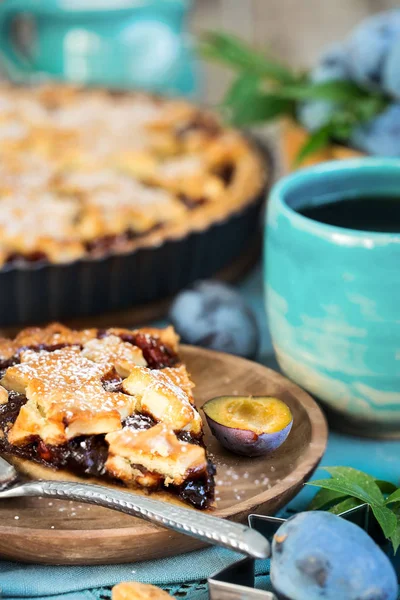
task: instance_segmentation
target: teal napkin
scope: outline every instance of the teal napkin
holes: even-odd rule
[[[169,589],[173,593],[182,588],[187,593],[192,587],[194,591],[197,585],[181,585],[204,580],[209,576],[239,559],[241,555],[223,549],[211,548],[165,559],[123,565],[66,567],[60,566],[26,565],[13,562],[0,562],[0,587],[2,600],[14,598],[31,598],[53,600],[96,600],[109,597],[104,588],[123,581],[137,581],[156,584]]]

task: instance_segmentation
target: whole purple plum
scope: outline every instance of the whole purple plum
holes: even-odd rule
[[[385,92],[396,99],[400,99],[400,33],[397,40],[393,45],[388,54],[383,70],[383,88]]]
[[[276,398],[262,396],[221,396],[207,401],[203,407],[209,426],[213,434],[224,447],[237,454],[247,456],[260,456],[265,455],[275,450],[284,443],[290,432],[293,422],[293,418],[289,407],[282,401]]]
[[[382,89],[385,66],[393,46],[400,38],[400,9],[393,9],[370,17],[365,20],[354,30],[349,39],[348,44],[348,61],[351,77],[362,86],[373,89]]]
[[[357,127],[354,131],[351,139],[352,145],[372,155],[376,155],[386,157],[400,157],[400,103],[393,103],[380,114],[373,119],[366,123]]]
[[[365,531],[356,525],[332,513],[320,511],[311,511],[298,514],[284,523],[275,535],[272,546],[271,579],[274,588],[282,597],[295,600],[397,600],[398,586],[396,575],[392,565],[385,554]]]
[[[172,323],[184,342],[249,358],[255,358],[259,345],[259,331],[254,315],[241,296],[233,287],[214,281],[200,281],[191,288],[183,291],[177,295],[170,309],[169,316]]]

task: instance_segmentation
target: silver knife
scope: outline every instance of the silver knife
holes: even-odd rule
[[[196,511],[129,492],[121,491],[99,485],[81,483],[57,481],[35,481],[21,482],[17,470],[0,456],[0,500],[4,498],[41,496],[69,500],[98,505],[138,517],[217,546],[221,546],[247,555],[254,558],[267,558],[270,554],[270,544],[262,534],[246,526]]]

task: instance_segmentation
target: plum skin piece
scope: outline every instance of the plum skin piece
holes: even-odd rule
[[[204,404],[203,409],[212,433],[223,446],[235,454],[252,457],[261,456],[271,453],[282,445],[289,435],[293,422],[293,418],[289,408],[284,402],[276,398],[264,396],[222,396],[209,400]]]

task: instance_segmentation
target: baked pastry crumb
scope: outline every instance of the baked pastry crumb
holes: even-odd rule
[[[123,582],[113,587],[112,592],[111,600],[170,600],[175,597],[170,595],[165,591],[153,585],[136,582]]]

